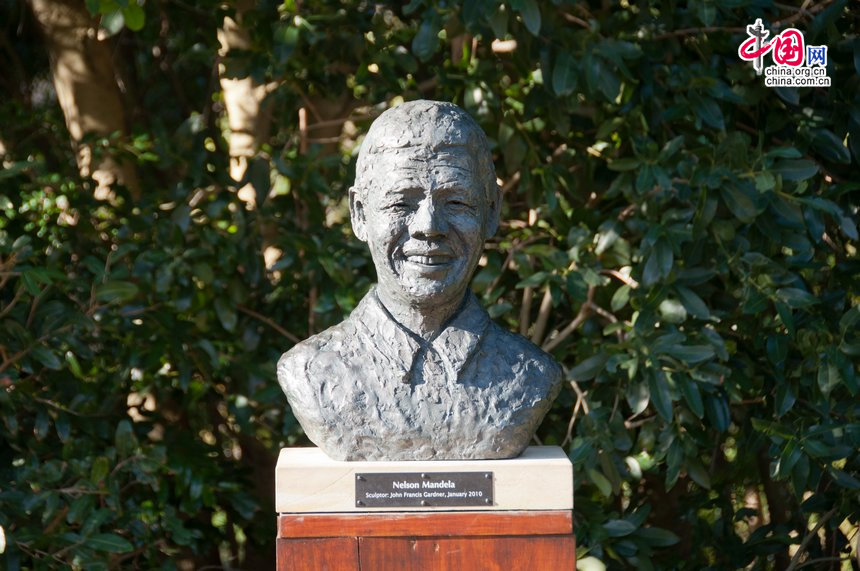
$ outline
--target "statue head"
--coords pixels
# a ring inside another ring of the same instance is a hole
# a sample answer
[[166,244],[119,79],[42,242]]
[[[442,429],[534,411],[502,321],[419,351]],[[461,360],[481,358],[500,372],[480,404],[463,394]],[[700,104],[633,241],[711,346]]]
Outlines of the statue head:
[[501,197],[486,136],[473,119],[460,108],[450,103],[419,100],[402,104],[386,111],[375,120],[364,139],[358,156],[355,185],[350,189],[350,208],[352,227],[357,237],[368,244],[377,272],[379,287],[388,299],[415,307],[429,306],[462,298],[480,257],[484,242],[497,230]]

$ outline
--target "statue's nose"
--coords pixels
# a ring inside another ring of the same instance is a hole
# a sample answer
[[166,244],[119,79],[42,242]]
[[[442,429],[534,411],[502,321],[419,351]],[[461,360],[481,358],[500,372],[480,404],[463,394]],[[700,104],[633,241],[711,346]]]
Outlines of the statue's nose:
[[431,200],[428,198],[419,203],[418,207],[413,216],[410,226],[410,232],[412,236],[428,238],[445,235],[448,231],[448,225],[442,212],[437,209]]

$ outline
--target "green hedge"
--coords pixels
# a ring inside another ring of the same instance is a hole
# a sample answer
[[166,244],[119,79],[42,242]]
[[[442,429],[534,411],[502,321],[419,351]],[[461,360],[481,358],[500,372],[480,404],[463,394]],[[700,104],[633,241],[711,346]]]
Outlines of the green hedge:
[[[4,568],[176,567],[182,560],[238,567],[270,565],[274,554],[273,463],[279,447],[306,443],[275,381],[274,363],[295,341],[343,319],[375,279],[368,254],[349,230],[344,198],[354,172],[354,145],[377,112],[400,97],[451,100],[475,115],[495,146],[496,170],[507,192],[502,228],[489,245],[473,287],[498,322],[542,341],[566,367],[569,381],[538,435],[542,443],[563,445],[575,465],[575,518],[579,557],[595,557],[611,568],[766,569],[813,561],[837,569],[857,568],[860,515],[860,437],[858,200],[860,156],[860,45],[857,7],[843,0],[794,7],[766,0],[612,3],[552,1],[367,3],[264,1],[247,14],[253,49],[223,59],[229,70],[280,83],[271,98],[276,120],[271,139],[251,164],[248,179],[264,201],[247,211],[228,176],[224,111],[214,73],[217,28],[229,10],[201,2],[148,2],[116,24],[124,2],[104,0],[90,9],[104,13],[128,80],[133,137],[122,143],[106,139],[98,146],[134,159],[142,179],[143,197],[135,201],[121,189],[114,205],[92,199],[93,183],[78,176],[60,111],[53,99],[0,97],[0,141],[7,142],[0,186],[0,521],[5,536]],[[830,88],[768,88],[736,51],[755,19],[800,28],[809,44],[828,45]],[[30,86],[43,85],[50,72],[42,41],[19,0],[0,7],[5,21],[20,22],[21,33],[4,32]],[[351,98],[354,129],[338,146],[320,137],[303,153],[296,110]],[[261,253],[270,246],[283,252],[269,271]]]

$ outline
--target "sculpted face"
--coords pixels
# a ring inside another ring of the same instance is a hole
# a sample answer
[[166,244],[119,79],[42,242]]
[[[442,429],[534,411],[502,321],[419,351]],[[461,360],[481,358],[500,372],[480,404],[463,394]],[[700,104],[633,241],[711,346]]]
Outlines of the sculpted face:
[[353,196],[353,223],[357,235],[368,243],[377,272],[381,294],[387,298],[413,306],[430,306],[462,299],[481,253],[488,229],[491,210],[488,206],[485,191],[476,175],[474,160],[463,148],[454,147],[433,152],[420,148],[415,152],[382,152],[374,157],[373,176],[363,198]]

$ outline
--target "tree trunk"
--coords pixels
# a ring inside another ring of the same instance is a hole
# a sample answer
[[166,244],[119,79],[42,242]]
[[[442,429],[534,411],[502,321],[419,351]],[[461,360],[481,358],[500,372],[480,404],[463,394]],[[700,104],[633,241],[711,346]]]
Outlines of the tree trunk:
[[[278,84],[261,84],[248,75],[240,77],[247,70],[236,70],[222,62],[218,67],[220,84],[223,91],[230,133],[229,137],[230,175],[234,181],[239,182],[245,177],[249,160],[256,155],[260,147],[268,138],[272,114],[271,105],[267,105],[267,97]],[[227,16],[217,34],[220,45],[219,54],[222,58],[228,56],[231,50],[248,50],[252,47],[249,32],[242,25],[242,13],[252,7],[253,3],[247,0],[241,0],[237,3],[235,19]],[[251,184],[245,184],[238,191],[239,198],[245,202],[248,208],[256,208],[256,192]]]
[[126,185],[135,197],[140,190],[134,167],[126,161],[117,160],[110,156],[95,157],[92,145],[83,142],[86,135],[108,136],[115,132],[126,133],[125,112],[116,79],[109,44],[98,38],[98,26],[87,10],[82,0],[31,0],[32,10],[43,31],[52,66],[54,85],[67,127],[77,152],[77,163],[82,176],[91,176],[98,184],[95,194],[98,199],[112,198],[111,184],[117,183]]

